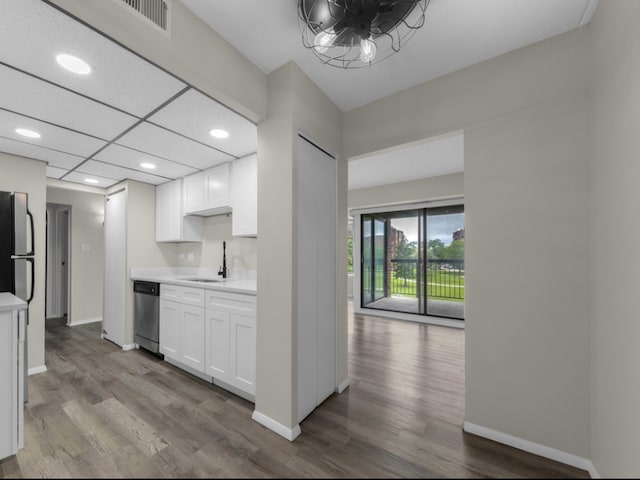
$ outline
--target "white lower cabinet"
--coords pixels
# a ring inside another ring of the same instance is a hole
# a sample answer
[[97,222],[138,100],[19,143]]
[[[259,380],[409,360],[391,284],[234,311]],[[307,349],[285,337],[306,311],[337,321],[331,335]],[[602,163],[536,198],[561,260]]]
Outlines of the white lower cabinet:
[[222,381],[251,395],[255,395],[256,349],[256,297],[252,295],[222,292],[218,291],[207,291],[205,305],[206,313],[206,336],[207,364],[205,369],[206,373]]
[[255,329],[255,315],[246,315],[238,313],[231,313],[230,318],[230,371],[231,375],[230,384],[255,396],[255,383],[256,363],[255,352],[256,348]]
[[204,312],[203,308],[182,304],[182,310],[180,332],[180,339],[181,343],[180,358],[181,362],[200,372],[205,372],[205,339],[204,335],[205,331]]
[[[24,364],[23,366],[25,331],[26,327],[24,311],[19,311],[23,306],[13,308],[0,308],[0,381],[2,385],[0,392],[0,460],[15,454],[24,446]],[[3,301],[13,296],[6,293],[0,293],[0,305]]]
[[160,294],[160,352],[170,359],[213,378],[250,396],[255,397],[256,349],[256,296],[252,295],[191,288],[161,283]]
[[160,291],[160,352],[169,358],[177,361],[199,372],[205,373],[205,327],[203,302],[204,298],[203,290],[186,287],[178,287],[162,284]]
[[207,374],[225,382],[229,382],[229,362],[230,316],[229,312],[216,309],[207,309],[205,316],[205,332],[207,348],[207,353],[205,371]]
[[161,298],[160,301],[159,323],[160,327],[159,332],[159,351],[166,357],[179,361],[180,339],[180,332],[181,304],[177,302]]

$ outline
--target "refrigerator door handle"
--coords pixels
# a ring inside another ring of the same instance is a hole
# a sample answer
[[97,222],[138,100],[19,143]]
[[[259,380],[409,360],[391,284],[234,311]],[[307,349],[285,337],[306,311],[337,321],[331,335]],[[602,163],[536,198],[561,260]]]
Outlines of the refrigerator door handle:
[[[26,258],[26,260],[30,263],[31,267],[31,287],[29,297],[27,300],[27,304],[28,304],[32,301],[34,296],[35,282],[35,263],[34,258]],[[28,316],[27,318],[27,325],[28,323]]]
[[30,230],[31,244],[31,248],[30,252],[27,253],[27,255],[34,255],[35,245],[35,240],[34,219],[32,213],[27,209],[26,213],[29,218],[30,222]]

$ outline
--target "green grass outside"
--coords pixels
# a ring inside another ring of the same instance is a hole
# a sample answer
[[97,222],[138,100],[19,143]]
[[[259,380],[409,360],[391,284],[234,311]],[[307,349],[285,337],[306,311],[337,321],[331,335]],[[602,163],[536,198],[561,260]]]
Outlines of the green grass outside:
[[[464,276],[459,276],[455,274],[440,271],[437,275],[432,275],[428,271],[427,278],[428,282],[427,287],[427,294],[428,298],[459,302],[464,302],[464,294],[465,290],[464,283]],[[392,274],[391,281],[391,294],[397,296],[416,297],[416,279],[411,279],[397,278]],[[378,285],[382,285],[382,277],[378,281]],[[452,297],[461,297],[459,298],[450,298]]]

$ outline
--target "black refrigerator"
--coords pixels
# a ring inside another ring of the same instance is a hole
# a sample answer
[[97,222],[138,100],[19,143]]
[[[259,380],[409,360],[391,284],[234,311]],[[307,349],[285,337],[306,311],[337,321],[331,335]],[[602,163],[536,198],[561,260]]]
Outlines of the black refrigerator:
[[[29,303],[33,300],[35,275],[34,268],[34,226],[33,217],[28,208],[28,197],[27,193],[11,192],[0,192],[0,292],[9,292]],[[27,402],[28,396],[27,380],[28,372],[28,363],[27,340],[25,336],[24,358],[20,359],[24,367],[24,401]],[[27,309],[26,318],[27,326],[29,323],[29,315]]]

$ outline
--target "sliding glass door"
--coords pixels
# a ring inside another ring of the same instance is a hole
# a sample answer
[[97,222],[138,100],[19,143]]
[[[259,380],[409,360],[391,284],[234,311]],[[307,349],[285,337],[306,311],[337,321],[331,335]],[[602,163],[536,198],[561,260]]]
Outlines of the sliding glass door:
[[364,215],[362,221],[362,304],[370,304],[384,297],[388,289],[387,287],[385,274],[386,252],[385,246],[386,240],[385,230],[386,226],[386,220],[372,216]]
[[464,210],[462,205],[451,206],[425,209],[426,266],[425,311],[427,315],[464,319]]
[[454,206],[361,214],[361,306],[367,308],[460,319],[464,319],[464,210],[462,205]]

